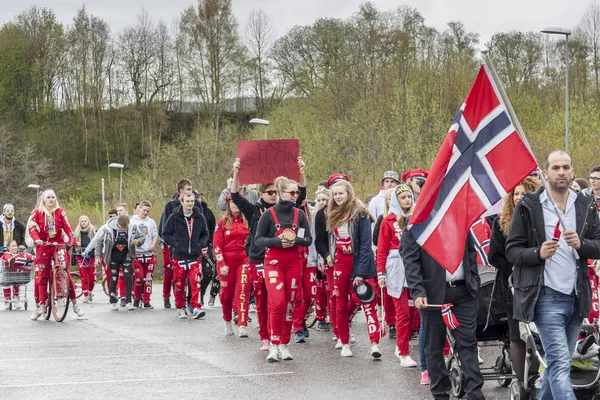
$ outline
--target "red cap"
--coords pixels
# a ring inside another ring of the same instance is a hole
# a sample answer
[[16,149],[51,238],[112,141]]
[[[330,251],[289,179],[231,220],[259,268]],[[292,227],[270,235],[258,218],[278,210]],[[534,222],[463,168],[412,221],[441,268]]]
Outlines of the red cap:
[[429,172],[426,170],[418,168],[419,169],[410,170],[403,173],[401,179],[405,182],[412,178],[418,177],[422,178],[427,179]]
[[347,175],[339,173],[337,173],[330,176],[327,181],[327,186],[330,187],[336,182],[336,181],[341,180],[349,181],[349,177]]

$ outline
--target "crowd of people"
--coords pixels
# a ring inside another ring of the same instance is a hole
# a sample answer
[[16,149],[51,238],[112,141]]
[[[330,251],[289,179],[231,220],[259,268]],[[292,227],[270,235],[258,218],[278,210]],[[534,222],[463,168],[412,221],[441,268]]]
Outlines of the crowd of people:
[[[96,229],[87,216],[81,216],[73,230],[53,191],[45,190],[25,226],[15,219],[13,205],[4,205],[0,233],[7,251],[2,260],[17,258],[28,245],[35,248],[35,293],[36,308],[30,318],[37,320],[45,311],[49,273],[55,243],[67,243],[75,249],[75,260],[80,272],[84,303],[93,301],[96,269],[104,268],[110,283],[110,310],[152,309],[151,299],[157,247],[161,245],[164,262],[163,307],[170,308],[172,291],[177,318],[205,318],[205,296],[209,290],[209,307],[219,295],[225,334],[248,338],[249,310],[256,309],[260,350],[267,351],[266,361],[293,360],[289,342],[304,343],[310,334],[306,324],[307,312],[315,305],[317,331],[333,331],[334,345],[343,357],[352,357],[352,321],[359,309],[363,309],[373,360],[383,357],[378,342],[387,335],[396,342],[395,354],[403,368],[421,367],[421,384],[429,384],[434,399],[447,399],[451,387],[444,356],[449,351],[440,304],[452,304],[453,314],[460,323],[453,332],[464,375],[464,389],[469,399],[483,399],[476,333],[477,294],[480,282],[475,244],[480,239],[468,235],[459,268],[451,275],[416,240],[406,226],[428,176],[428,170],[414,169],[399,175],[395,170],[383,173],[378,194],[365,204],[357,197],[349,177],[338,172],[318,184],[313,201],[308,201],[304,160],[298,158],[299,182],[283,177],[254,188],[239,184],[239,172],[244,166],[237,158],[218,206],[223,214],[218,220],[188,179],[178,182],[176,196],[166,204],[158,224],[148,216],[153,204],[145,200],[135,205],[132,216],[126,203],[111,211],[109,221]],[[589,181],[575,177],[570,156],[560,150],[548,154],[541,172],[535,171],[507,195],[498,214],[485,217],[479,222],[489,225],[488,266],[497,269],[494,297],[503,305],[508,319],[512,364],[518,379],[523,382],[525,345],[521,338],[519,323],[535,322],[548,360],[539,398],[575,398],[569,381],[570,359],[583,318],[590,318],[591,297],[590,276],[595,273],[589,262],[600,258],[600,228],[597,205],[600,201],[600,166],[590,170]],[[410,353],[409,340],[419,334],[419,364]],[[70,295],[76,315],[84,315],[72,289]],[[4,288],[4,298],[12,296],[17,288]]]

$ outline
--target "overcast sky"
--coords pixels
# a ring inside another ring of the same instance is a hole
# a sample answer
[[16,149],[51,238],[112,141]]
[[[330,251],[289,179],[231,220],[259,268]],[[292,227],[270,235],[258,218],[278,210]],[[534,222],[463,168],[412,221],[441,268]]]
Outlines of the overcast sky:
[[[559,26],[572,29],[579,21],[592,0],[410,0],[372,0],[380,10],[392,10],[402,4],[407,4],[418,9],[424,17],[427,25],[443,31],[449,21],[462,21],[468,30],[480,34],[482,44],[487,42],[494,32],[514,30],[529,30],[538,31],[548,26]],[[135,24],[137,12],[144,6],[154,20],[162,19],[170,26],[184,8],[198,3],[193,0],[21,0],[0,0],[0,23],[5,23],[24,10],[33,5],[49,7],[54,10],[59,20],[65,24],[70,24],[77,9],[85,4],[89,12],[106,20],[114,33],[126,26]],[[294,25],[308,25],[320,17],[348,18],[356,13],[363,0],[233,0],[233,10],[240,26],[240,31],[242,35],[248,13],[253,9],[263,9],[273,21],[277,36],[281,36]]]

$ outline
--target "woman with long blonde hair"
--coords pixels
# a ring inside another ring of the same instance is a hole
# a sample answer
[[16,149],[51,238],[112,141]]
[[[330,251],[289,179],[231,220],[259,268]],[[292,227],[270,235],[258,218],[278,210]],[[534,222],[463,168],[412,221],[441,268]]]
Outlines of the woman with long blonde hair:
[[96,233],[96,229],[91,223],[88,216],[83,215],[79,217],[78,224],[74,232],[75,237],[79,243],[76,254],[76,263],[79,270],[84,298],[83,302],[86,303],[93,301],[93,291],[96,279],[95,268],[95,251],[91,250],[85,258],[82,255]]
[[230,194],[226,198],[227,207],[224,217],[217,222],[217,228],[214,235],[214,251],[217,264],[217,272],[221,283],[220,296],[222,307],[222,314],[226,327],[226,335],[233,335],[232,318],[232,310],[237,308],[238,316],[239,337],[248,337],[247,325],[248,321],[248,309],[250,297],[250,281],[248,275],[249,263],[245,248],[245,244],[249,233],[248,222],[231,198]]
[[509,332],[509,337],[511,344],[511,352],[512,364],[519,381],[523,382],[526,344],[520,339],[518,322],[513,319],[513,299],[508,282],[509,278],[513,271],[513,265],[508,262],[506,258],[506,240],[511,223],[516,204],[520,202],[524,195],[529,192],[533,192],[539,188],[540,184],[538,180],[532,177],[527,177],[505,197],[503,209],[499,216],[492,225],[492,232],[488,254],[488,259],[491,265],[495,267],[497,271],[494,296],[503,305],[508,318]]
[[265,283],[268,291],[270,340],[271,344],[267,361],[271,362],[276,361],[280,358],[284,360],[292,360],[293,358],[289,351],[288,346],[291,336],[292,322],[295,302],[298,294],[298,288],[302,280],[303,262],[299,247],[309,247],[312,242],[312,238],[307,217],[303,211],[295,207],[296,201],[300,193],[296,181],[281,177],[276,179],[274,183],[278,193],[279,202],[264,212],[259,220],[255,240],[256,245],[265,249],[264,268]]
[[333,199],[329,204],[327,219],[327,228],[330,245],[326,260],[329,265],[333,266],[334,286],[334,294],[337,298],[336,305],[337,309],[336,322],[338,341],[335,348],[341,348],[341,356],[346,357],[353,356],[350,346],[350,332],[349,321],[350,313],[360,301],[365,313],[371,345],[370,352],[371,356],[376,359],[381,357],[381,352],[378,346],[380,334],[378,318],[376,312],[376,295],[362,303],[357,297],[354,288],[369,293],[369,288],[374,291],[375,285],[376,270],[372,248],[371,217],[364,204],[356,197],[352,185],[343,179],[333,184],[331,188]]

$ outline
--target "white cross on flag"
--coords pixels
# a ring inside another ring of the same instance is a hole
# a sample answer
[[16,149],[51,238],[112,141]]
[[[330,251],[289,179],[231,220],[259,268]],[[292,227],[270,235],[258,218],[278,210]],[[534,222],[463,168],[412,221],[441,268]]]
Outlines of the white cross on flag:
[[466,99],[454,121],[433,164],[427,181],[421,192],[409,222],[409,230],[419,244],[450,273],[454,273],[462,260],[467,235],[471,226],[484,212],[497,203],[537,167],[535,159],[515,129],[487,67],[483,65]]

